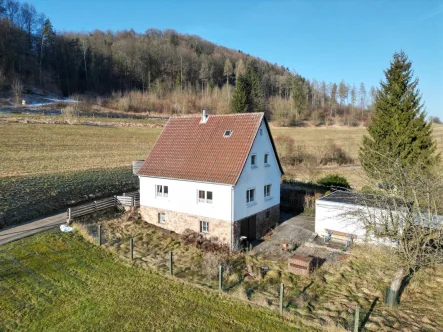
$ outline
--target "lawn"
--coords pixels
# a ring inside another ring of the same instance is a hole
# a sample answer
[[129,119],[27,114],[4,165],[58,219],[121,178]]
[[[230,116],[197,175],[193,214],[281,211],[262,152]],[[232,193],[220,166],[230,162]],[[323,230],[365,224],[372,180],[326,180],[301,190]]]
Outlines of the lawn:
[[53,231],[44,233],[0,247],[0,330],[45,330],[68,331],[90,330],[115,331],[155,330],[160,331],[236,331],[293,331],[295,326],[282,320],[274,313],[191,285],[162,276],[152,271],[124,265],[113,255],[83,240],[80,236]]

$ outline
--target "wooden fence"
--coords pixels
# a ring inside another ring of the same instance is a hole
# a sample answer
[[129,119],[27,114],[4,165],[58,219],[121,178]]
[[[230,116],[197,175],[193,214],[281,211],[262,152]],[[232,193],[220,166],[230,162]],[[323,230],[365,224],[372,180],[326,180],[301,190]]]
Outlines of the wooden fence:
[[97,212],[101,210],[107,209],[113,207],[123,206],[134,207],[140,207],[140,195],[138,191],[135,192],[125,193],[121,196],[115,196],[103,199],[80,205],[76,207],[68,208],[67,213],[67,219],[69,223],[73,218]]

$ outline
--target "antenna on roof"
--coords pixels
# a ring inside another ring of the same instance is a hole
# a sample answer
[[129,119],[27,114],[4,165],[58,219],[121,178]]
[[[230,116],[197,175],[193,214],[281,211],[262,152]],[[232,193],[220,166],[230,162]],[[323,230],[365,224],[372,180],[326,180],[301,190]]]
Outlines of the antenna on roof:
[[206,110],[202,110],[202,116],[200,124],[201,123],[206,123],[208,119],[208,115],[206,114]]

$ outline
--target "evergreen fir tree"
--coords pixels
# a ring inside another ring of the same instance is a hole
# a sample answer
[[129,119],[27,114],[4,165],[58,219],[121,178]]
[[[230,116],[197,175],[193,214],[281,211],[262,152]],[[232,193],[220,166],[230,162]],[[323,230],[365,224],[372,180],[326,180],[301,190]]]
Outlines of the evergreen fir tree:
[[244,113],[249,111],[250,107],[250,87],[248,79],[244,76],[240,76],[236,82],[236,87],[232,98],[231,105],[231,109],[232,113]]
[[259,71],[254,60],[248,63],[247,77],[250,87],[250,106],[248,110],[250,112],[264,112],[264,96],[263,91],[262,80],[260,76]]
[[372,122],[368,127],[369,136],[363,136],[363,144],[360,150],[359,155],[362,166],[369,177],[385,184],[395,185],[392,181],[391,167],[393,162],[403,168],[420,167],[423,171],[439,162],[440,156],[436,154],[436,144],[432,138],[432,125],[426,121],[420,94],[417,88],[418,79],[413,77],[412,64],[404,53],[405,52],[395,53],[389,69],[385,71],[386,82],[381,82],[375,101],[375,113],[372,118]]

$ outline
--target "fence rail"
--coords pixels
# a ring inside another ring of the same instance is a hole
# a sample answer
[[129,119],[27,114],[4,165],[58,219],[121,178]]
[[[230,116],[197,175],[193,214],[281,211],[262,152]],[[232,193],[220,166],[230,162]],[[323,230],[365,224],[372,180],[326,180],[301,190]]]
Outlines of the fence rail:
[[114,207],[122,206],[131,207],[140,207],[140,195],[138,191],[135,192],[125,193],[121,196],[115,196],[107,198],[84,204],[76,207],[68,208],[67,213],[67,219],[69,223],[74,217],[78,217],[86,215],[100,211],[106,209]]

